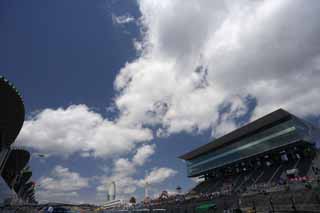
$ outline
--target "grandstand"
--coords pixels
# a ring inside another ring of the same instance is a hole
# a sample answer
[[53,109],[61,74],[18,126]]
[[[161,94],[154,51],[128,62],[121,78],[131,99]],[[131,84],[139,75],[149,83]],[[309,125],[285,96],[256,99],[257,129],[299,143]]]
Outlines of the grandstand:
[[143,205],[142,208],[155,209],[164,209],[166,213],[182,212],[186,213],[205,212],[226,212],[227,210],[259,212],[272,212],[281,211],[285,212],[310,210],[310,212],[320,209],[320,157],[319,153],[320,131],[311,124],[282,109],[279,109],[273,112],[206,144],[179,157],[186,162],[188,177],[197,178],[202,180],[193,188],[185,194],[181,194],[169,196],[160,196]]
[[32,174],[28,167],[26,167],[30,158],[30,153],[26,150],[22,149],[12,148],[11,146],[15,141],[23,125],[25,112],[23,100],[16,88],[6,79],[0,75],[0,153],[0,174],[5,182],[0,184],[0,202],[4,200],[10,200],[10,202],[15,199],[20,203],[36,203],[34,196],[34,184],[31,184],[27,183]]
[[219,209],[245,209],[249,207],[258,208],[262,211],[269,211],[271,207],[286,210],[292,210],[293,200],[300,209],[320,208],[320,196],[318,192],[313,190],[306,191],[306,186],[320,189],[320,178],[319,174],[320,158],[318,147],[320,132],[318,128],[288,112],[281,108],[271,113],[206,144],[179,157],[186,161],[188,177],[199,178],[203,180],[184,196],[184,201],[178,204],[169,200],[164,204],[155,206],[166,208],[168,213],[183,210],[183,212],[194,212],[199,205],[209,201],[214,203]]
[[318,129],[305,121],[282,109],[279,109],[267,115],[213,141],[179,157],[187,162],[187,173],[189,177],[197,177],[205,179],[198,185],[193,190],[200,193],[206,193],[219,192],[229,190],[233,192],[244,192],[249,188],[253,188],[253,186],[260,186],[280,183],[296,177],[307,177],[317,153],[317,141],[320,137],[320,133]]
[[155,200],[150,202],[153,208],[164,208],[168,212],[194,212],[201,206],[212,205],[216,207],[216,212],[220,212],[224,209],[243,209],[252,208],[270,212],[270,208],[287,211],[291,211],[293,207],[297,209],[320,209],[320,194],[311,188],[320,189],[320,176],[318,176],[320,164],[320,160],[317,142],[320,142],[320,130],[309,123],[282,109],[279,109],[271,113],[206,144],[179,157],[186,161],[188,177],[199,178],[203,180],[187,193],[177,202],[176,198],[169,198],[164,201]]
[[279,109],[273,112],[206,144],[179,157],[186,162],[188,177],[203,179],[197,185],[185,194],[169,195],[163,192],[159,197],[146,202],[142,202],[140,206],[134,208],[142,210],[146,209],[150,212],[155,209],[161,209],[167,213],[182,212],[186,213],[207,212],[225,212],[229,210],[236,212],[246,211],[257,212],[290,212],[315,211],[320,209],[320,157],[319,153],[320,131],[315,126],[282,109]]

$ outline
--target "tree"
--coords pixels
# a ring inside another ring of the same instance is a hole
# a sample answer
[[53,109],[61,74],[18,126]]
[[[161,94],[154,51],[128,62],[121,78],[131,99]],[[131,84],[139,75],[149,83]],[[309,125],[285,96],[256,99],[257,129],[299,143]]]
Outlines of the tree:
[[129,203],[130,203],[134,205],[136,202],[136,198],[135,197],[131,197],[129,201]]

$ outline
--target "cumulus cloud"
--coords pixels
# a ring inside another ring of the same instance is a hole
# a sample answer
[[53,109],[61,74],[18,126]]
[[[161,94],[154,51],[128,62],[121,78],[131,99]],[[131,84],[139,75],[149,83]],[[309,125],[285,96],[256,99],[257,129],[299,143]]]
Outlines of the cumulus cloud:
[[[142,180],[133,178],[138,167],[144,164],[149,157],[154,152],[152,146],[142,146],[142,142],[152,140],[154,131],[159,137],[181,132],[198,133],[211,128],[214,136],[219,136],[236,128],[239,124],[236,120],[252,112],[251,120],[281,107],[301,116],[318,116],[320,109],[320,89],[318,85],[320,77],[320,47],[319,43],[320,31],[319,18],[320,2],[316,1],[306,3],[298,0],[283,0],[253,1],[249,0],[225,1],[140,0],[138,3],[141,14],[140,23],[143,39],[134,43],[141,56],[127,63],[119,72],[114,83],[116,93],[114,106],[119,114],[112,121],[91,110],[86,105],[74,105],[64,109],[45,109],[26,121],[18,140],[22,144],[45,152],[70,154],[79,153],[83,156],[96,156],[103,157],[126,154],[130,152],[135,154],[132,159],[122,158],[114,160],[114,167],[110,170],[112,174],[101,178],[101,185],[96,189],[102,191],[105,183],[114,179],[119,180],[118,186],[125,193],[132,193],[146,180],[157,183],[162,180],[157,170],[152,170],[154,177],[159,175],[159,179],[147,176]],[[114,23],[123,24],[133,21],[129,16],[114,17]],[[254,110],[249,107],[248,97],[255,100],[256,104]],[[175,173],[167,169],[165,175],[170,177]]]
[[31,147],[41,152],[59,155],[63,155],[67,156],[75,153],[79,153],[84,157],[93,156],[106,158],[114,155],[118,155],[130,152],[136,145],[142,142],[151,140],[153,136],[150,130],[135,126],[121,126],[115,121],[110,121],[104,118],[98,113],[91,110],[85,105],[72,105],[66,108],[48,109],[41,111],[25,122],[16,142],[26,147]]
[[36,191],[36,198],[39,203],[57,202],[66,203],[80,203],[79,200],[79,193],[77,192],[51,192],[39,190],[40,191]]
[[[84,157],[92,156],[106,157],[115,154],[121,155],[135,149],[138,143],[151,140],[153,130],[159,137],[182,132],[199,132],[211,128],[214,136],[219,136],[234,129],[239,125],[235,120],[252,110],[248,106],[248,96],[256,100],[257,105],[254,110],[251,120],[281,107],[301,116],[318,115],[320,95],[318,83],[320,76],[320,47],[318,39],[320,35],[320,26],[318,22],[320,5],[317,1],[307,4],[297,0],[291,1],[285,0],[280,2],[275,0],[265,1],[200,1],[192,0],[187,2],[179,0],[150,1],[140,0],[138,4],[142,15],[139,19],[143,34],[143,39],[134,43],[139,43],[140,57],[124,66],[117,76],[113,86],[117,93],[114,106],[119,114],[112,121],[91,110],[86,105],[73,105],[64,109],[45,109],[26,121],[18,140],[22,144],[44,152],[70,154],[79,153]],[[122,24],[133,19],[129,16],[113,18]],[[222,106],[230,106],[228,112],[221,111]]]
[[88,179],[86,178],[81,177],[79,173],[73,172],[66,168],[59,165],[57,165],[52,171],[50,177],[41,177],[37,184],[39,184],[41,189],[59,192],[75,191],[83,188],[88,187]]
[[174,170],[170,168],[163,167],[161,168],[155,168],[147,175],[146,175],[144,179],[139,181],[139,184],[143,186],[144,185],[147,183],[151,185],[157,184],[160,183],[169,178],[172,177],[177,174],[177,171]]
[[126,199],[134,193],[135,193],[138,188],[144,188],[146,181],[153,186],[157,185],[170,178],[174,176],[177,172],[172,169],[164,167],[158,168],[153,168],[151,172],[142,179],[136,178],[137,172],[142,165],[147,161],[154,152],[154,146],[150,145],[142,145],[137,151],[131,160],[124,158],[114,160],[112,169],[111,174],[99,177],[100,184],[96,188],[98,196],[104,193],[108,190],[108,186],[114,181],[116,183],[117,191],[117,196],[121,198]]
[[135,173],[128,174],[127,172],[121,173],[115,173],[111,176],[104,176],[100,177],[100,182],[101,184],[96,188],[97,192],[98,193],[102,193],[107,191],[108,185],[113,181],[117,182],[116,183],[117,191],[117,197],[119,198],[128,199],[132,194],[136,192],[138,188],[144,188],[147,182],[152,188],[177,174],[178,173],[174,170],[166,167],[162,167],[160,168],[153,168],[151,172],[145,176],[146,177],[142,179],[134,178],[132,175]]
[[[126,158],[120,158],[114,160],[110,174],[99,177],[100,186],[99,184],[96,189],[98,193],[106,192],[108,190],[108,186],[113,182],[117,183],[116,184],[117,190],[117,196],[124,197],[135,192],[137,188],[137,180],[132,177],[136,174],[136,173],[139,166],[141,165],[140,162],[141,161],[137,162],[134,160],[130,160]],[[145,149],[145,146],[141,146],[138,150],[136,154],[134,155],[133,159],[137,158],[137,153],[141,150]],[[143,159],[146,160],[146,158]]]
[[151,145],[143,145],[143,146],[139,148],[133,158],[133,163],[140,165],[140,166],[144,164],[149,157],[154,154],[155,150],[155,146]]
[[71,200],[79,196],[78,191],[84,188],[89,187],[89,178],[81,177],[79,173],[71,171],[67,168],[57,164],[51,172],[49,176],[41,177],[37,183],[38,187],[36,191],[36,195],[38,200],[46,200],[48,199],[58,201],[62,201]]
[[[140,0],[139,5],[142,16],[140,20],[144,31],[144,37],[139,46],[142,51],[141,57],[123,67],[115,80],[115,88],[119,93],[115,101],[116,105],[122,113],[119,122],[123,124],[140,123],[157,127],[157,135],[161,136],[184,131],[189,132],[200,131],[211,128],[215,135],[221,135],[237,127],[235,119],[249,112],[247,100],[248,95],[258,102],[251,119],[256,118],[280,107],[284,108],[301,116],[318,115],[320,95],[318,83],[320,76],[319,68],[320,48],[318,38],[320,34],[320,28],[318,24],[320,4],[316,1],[306,4],[300,1],[278,1],[274,0],[266,1],[180,1],[154,1]],[[221,116],[220,107],[229,104],[233,106],[230,112]]]
[[121,158],[116,160],[115,159],[114,165],[114,169],[113,173],[119,176],[126,176],[134,174],[136,172],[136,168],[134,164],[130,161],[127,159]]

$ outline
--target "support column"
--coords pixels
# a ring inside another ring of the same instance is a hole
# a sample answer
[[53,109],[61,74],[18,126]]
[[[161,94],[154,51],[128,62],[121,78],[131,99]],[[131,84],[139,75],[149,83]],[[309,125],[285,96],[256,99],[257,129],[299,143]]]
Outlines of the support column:
[[1,149],[0,150],[0,174],[2,174],[3,169],[8,158],[11,150],[10,151],[10,146],[9,146],[5,144],[4,145],[5,138],[5,134],[6,133],[2,132],[0,140]]

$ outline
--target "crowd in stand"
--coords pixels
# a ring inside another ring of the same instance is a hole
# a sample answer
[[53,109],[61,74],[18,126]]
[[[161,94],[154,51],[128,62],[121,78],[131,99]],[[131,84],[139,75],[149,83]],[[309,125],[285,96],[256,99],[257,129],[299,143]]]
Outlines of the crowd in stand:
[[283,191],[289,190],[293,185],[297,185],[301,188],[311,189],[311,185],[314,184],[320,185],[320,178],[311,178],[307,176],[303,177],[299,177],[293,178],[286,180],[281,180],[277,182],[266,183],[254,184],[240,191],[235,192],[232,186],[224,187],[221,191],[207,192],[197,192],[192,190],[186,194],[179,194],[168,196],[166,193],[166,196],[160,196],[159,198],[151,200],[148,205],[175,204],[176,205],[180,204],[184,204],[194,202],[199,202],[215,200],[218,198],[229,197],[238,194],[246,195],[250,194],[259,193],[265,194],[270,192]]

